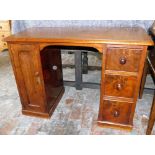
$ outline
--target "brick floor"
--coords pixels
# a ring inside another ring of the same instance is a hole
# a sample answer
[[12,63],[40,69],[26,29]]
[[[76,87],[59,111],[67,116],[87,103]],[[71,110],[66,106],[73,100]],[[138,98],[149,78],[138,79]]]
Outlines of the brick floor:
[[[113,129],[109,128],[102,128],[97,125],[97,119],[99,104],[99,99],[100,93],[98,89],[84,89],[80,91],[74,88],[70,87],[65,87],[65,93],[62,98],[58,106],[50,119],[42,119],[33,117],[25,116],[21,114],[21,106],[17,89],[9,57],[7,52],[2,52],[4,53],[0,53],[0,134],[11,134],[15,135],[19,134],[30,135],[38,135],[36,134],[45,135],[96,135],[119,134],[124,135],[129,134],[133,135],[140,134],[145,134],[147,124],[152,100],[152,94],[144,94],[142,99],[138,101],[134,118],[134,126],[131,132],[120,130]],[[96,71],[92,71],[87,75],[85,75],[85,81],[89,76],[89,80],[100,81],[100,72]],[[74,74],[74,70],[68,69],[64,69],[64,78],[74,79]],[[147,84],[152,86],[150,78],[147,83]],[[152,133],[155,134],[155,127]]]

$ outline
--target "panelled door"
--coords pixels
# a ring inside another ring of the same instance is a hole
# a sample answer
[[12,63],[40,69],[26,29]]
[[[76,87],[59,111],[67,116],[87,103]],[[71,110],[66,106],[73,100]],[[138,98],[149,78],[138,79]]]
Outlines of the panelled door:
[[42,72],[40,69],[40,63],[39,50],[39,46],[36,44],[11,44],[10,48],[11,50],[11,57],[13,60],[13,66],[15,74],[17,84],[22,103],[23,109],[41,112],[44,112],[45,108],[44,93],[44,89],[42,77]]

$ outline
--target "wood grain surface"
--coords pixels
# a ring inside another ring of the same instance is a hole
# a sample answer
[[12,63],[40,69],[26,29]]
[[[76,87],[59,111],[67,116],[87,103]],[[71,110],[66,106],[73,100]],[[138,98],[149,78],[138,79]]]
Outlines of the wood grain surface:
[[151,39],[143,28],[135,27],[131,28],[127,27],[116,28],[102,27],[92,27],[94,28],[86,27],[80,28],[76,27],[76,28],[67,27],[51,28],[43,27],[37,28],[33,27],[35,28],[30,28],[26,30],[10,36],[4,40],[8,42],[13,41],[22,41],[27,42],[25,41],[38,42],[68,42],[85,43],[83,42],[92,43],[104,43],[117,44],[122,43],[120,44],[148,45],[153,45],[153,43]]

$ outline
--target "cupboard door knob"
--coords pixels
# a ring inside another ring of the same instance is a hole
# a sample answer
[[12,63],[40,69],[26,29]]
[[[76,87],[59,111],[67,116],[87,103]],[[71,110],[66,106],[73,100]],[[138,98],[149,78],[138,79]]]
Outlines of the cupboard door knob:
[[41,82],[39,74],[39,72],[37,72],[35,73],[36,81],[39,85]]
[[2,26],[0,26],[0,29],[2,29]]
[[53,65],[52,68],[53,70],[57,70],[58,67],[55,65]]
[[124,65],[125,63],[126,65],[126,61],[127,61],[125,57],[121,57],[120,60],[120,64]]
[[35,76],[39,76],[39,72],[35,72]]
[[119,117],[120,114],[118,110],[114,110],[113,115],[115,117]]
[[121,89],[122,91],[122,87],[123,88],[121,83],[119,83],[116,85],[116,89],[120,91]]

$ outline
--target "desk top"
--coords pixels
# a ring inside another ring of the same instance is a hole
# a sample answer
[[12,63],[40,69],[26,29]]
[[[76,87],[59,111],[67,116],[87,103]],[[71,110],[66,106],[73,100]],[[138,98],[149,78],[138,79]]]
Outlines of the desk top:
[[144,29],[139,27],[135,27],[131,28],[127,27],[84,27],[81,28],[77,27],[71,28],[73,27],[53,27],[55,28],[49,27],[39,27],[37,28],[33,27],[35,28],[30,28],[24,31],[17,33],[6,38],[4,40],[8,42],[51,42],[58,43],[56,42],[67,43],[100,43],[121,44],[126,44],[131,45],[129,44],[136,45],[153,45],[153,42],[150,37]]

